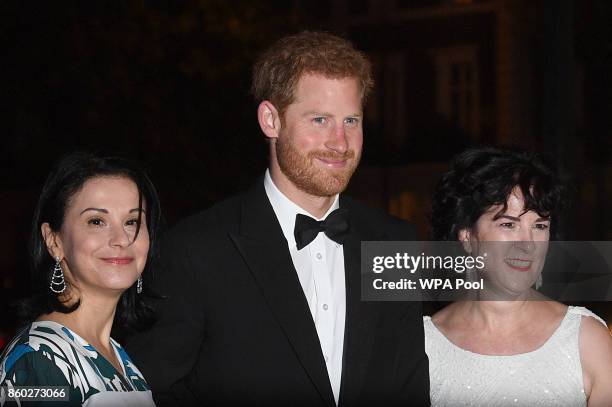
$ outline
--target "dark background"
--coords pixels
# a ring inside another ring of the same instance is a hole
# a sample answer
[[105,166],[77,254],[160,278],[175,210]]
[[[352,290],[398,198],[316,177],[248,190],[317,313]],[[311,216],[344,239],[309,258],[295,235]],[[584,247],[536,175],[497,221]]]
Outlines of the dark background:
[[[612,5],[606,0],[322,0],[286,1],[159,0],[149,1],[26,2],[0,1],[0,36],[2,55],[0,65],[0,155],[0,210],[5,221],[0,240],[0,343],[14,332],[16,322],[7,304],[27,292],[27,240],[32,212],[40,188],[53,162],[65,152],[83,148],[136,159],[147,169],[159,191],[167,225],[247,187],[266,168],[267,150],[256,121],[256,106],[248,92],[252,61],[263,48],[282,36],[303,29],[327,30],[348,37],[374,61],[377,89],[367,105],[363,162],[350,185],[348,193],[417,224],[422,238],[427,238],[428,209],[432,190],[452,155],[471,145],[512,145],[552,153],[575,187],[575,197],[565,231],[567,240],[611,240],[612,222],[608,204],[612,195],[612,100],[611,96],[612,52]],[[594,310],[612,320],[609,304],[589,304]]]

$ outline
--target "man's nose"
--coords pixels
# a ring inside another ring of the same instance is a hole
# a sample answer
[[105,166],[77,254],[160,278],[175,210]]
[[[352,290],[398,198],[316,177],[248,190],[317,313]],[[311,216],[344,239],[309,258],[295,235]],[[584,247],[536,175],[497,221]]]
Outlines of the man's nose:
[[343,154],[348,150],[348,142],[346,134],[346,130],[343,123],[340,123],[333,127],[331,134],[326,143],[326,147],[338,153]]

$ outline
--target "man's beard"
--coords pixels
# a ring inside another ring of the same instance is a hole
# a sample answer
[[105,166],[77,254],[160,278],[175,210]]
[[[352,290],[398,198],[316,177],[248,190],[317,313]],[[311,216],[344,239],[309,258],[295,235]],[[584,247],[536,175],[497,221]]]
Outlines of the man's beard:
[[[297,151],[289,138],[286,134],[277,139],[276,144],[276,152],[277,160],[281,170],[289,180],[301,190],[313,196],[333,196],[341,192],[347,187],[348,183],[358,164],[360,157],[352,150],[348,150],[343,154],[336,153],[332,151],[311,151],[304,155]],[[316,167],[314,161],[318,158],[333,160],[346,160],[345,168],[327,169]]]

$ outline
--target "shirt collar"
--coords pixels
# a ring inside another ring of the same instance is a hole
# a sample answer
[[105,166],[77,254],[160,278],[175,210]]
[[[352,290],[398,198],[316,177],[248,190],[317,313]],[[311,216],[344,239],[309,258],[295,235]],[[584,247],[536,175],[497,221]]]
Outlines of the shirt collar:
[[[267,168],[264,179],[264,185],[265,191],[279,222],[290,249],[296,246],[294,234],[295,220],[297,214],[302,214],[316,219],[317,218],[293,202],[278,189],[274,183],[270,175],[269,169]],[[339,208],[339,194],[336,194],[334,201],[323,217],[317,220],[323,220],[333,211]]]

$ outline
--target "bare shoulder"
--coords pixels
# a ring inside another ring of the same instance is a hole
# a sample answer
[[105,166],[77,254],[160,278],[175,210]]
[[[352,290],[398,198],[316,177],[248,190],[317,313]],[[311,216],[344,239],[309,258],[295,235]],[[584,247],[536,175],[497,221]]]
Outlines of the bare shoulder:
[[606,353],[612,358],[612,337],[609,329],[606,328],[600,321],[593,317],[583,315],[581,320],[580,337],[580,348],[584,355],[596,354],[598,359]]
[[604,365],[609,371],[609,366],[612,365],[612,337],[610,332],[600,321],[593,317],[582,315],[580,331],[580,350],[584,368],[590,370],[597,369],[600,365]]
[[589,399],[589,406],[608,405],[612,400],[612,368],[612,337],[610,332],[600,321],[593,317],[583,315],[581,320],[580,335],[580,357],[583,369],[583,372],[585,392]]

